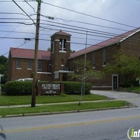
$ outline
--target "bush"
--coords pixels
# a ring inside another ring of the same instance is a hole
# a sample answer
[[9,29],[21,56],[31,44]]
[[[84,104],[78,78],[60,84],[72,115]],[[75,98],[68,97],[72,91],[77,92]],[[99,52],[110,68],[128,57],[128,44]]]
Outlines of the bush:
[[[53,83],[57,83],[64,84],[64,93],[69,94],[81,94],[81,89],[82,83],[80,82],[64,81],[60,82],[61,81],[56,81]],[[86,83],[85,86],[85,94],[90,94],[90,89],[91,91],[92,85],[90,83]],[[41,81],[41,82],[38,83],[46,84],[49,83],[45,81]]]
[[[81,89],[82,83],[80,82],[64,82],[64,89],[66,94],[81,94]],[[91,84],[90,83],[86,83],[85,86],[85,94],[90,94],[91,86]]]
[[32,82],[27,82],[23,81],[25,82],[21,81],[9,81],[11,82],[7,82],[5,85],[5,90],[6,94],[11,95],[31,95],[32,91]]
[[1,84],[1,91],[4,92],[5,92],[5,85],[3,84]]
[[125,82],[125,83],[118,85],[121,87],[125,88],[133,86],[138,86],[139,84],[139,82],[137,81],[128,81],[130,82]]
[[[5,91],[7,95],[31,95],[32,93],[32,82],[20,81],[9,81],[11,82],[7,82],[5,85]],[[81,89],[82,83],[80,82],[62,82],[58,81],[53,83],[60,83],[64,84],[64,93],[69,94],[81,94]],[[86,83],[85,88],[85,94],[90,94],[91,86],[91,84],[90,83]],[[47,83],[49,83],[45,81],[43,82],[38,82],[43,84]]]

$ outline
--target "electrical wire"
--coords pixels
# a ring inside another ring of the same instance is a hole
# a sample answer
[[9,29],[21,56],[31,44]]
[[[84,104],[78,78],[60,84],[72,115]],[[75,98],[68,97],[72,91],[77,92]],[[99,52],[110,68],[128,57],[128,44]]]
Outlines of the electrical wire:
[[36,24],[32,18],[19,6],[15,1],[16,0],[12,0],[21,10],[25,13],[27,17],[29,17],[31,21],[32,21],[35,26],[36,26]]
[[[25,42],[12,50],[13,51],[16,49],[20,48],[22,46],[30,42],[30,41],[26,42]],[[3,54],[3,56],[8,54],[10,52],[7,52]]]
[[[64,28],[68,28],[69,30],[69,27],[79,28],[77,29],[84,31],[88,31],[94,33],[98,33],[96,32],[100,33],[114,36],[116,35],[120,35],[118,34],[112,33],[103,31],[97,30],[92,29],[79,26],[72,25],[60,23],[50,21],[46,21],[50,23],[55,23],[53,24],[43,23],[41,22],[40,24],[54,26],[56,26]],[[61,26],[60,25],[63,25],[63,27]],[[59,24],[59,25],[57,25],[55,24]],[[64,26],[69,26],[67,27]],[[83,29],[84,29],[85,30],[83,30]]]
[[[83,24],[96,26],[106,28],[118,30],[125,31],[130,31],[128,30],[117,28],[112,27],[108,26],[105,26],[96,24],[84,22],[83,21],[71,20],[64,19],[62,18],[54,17],[54,19],[63,20],[61,21],[68,22],[74,22]],[[42,17],[44,17],[48,18],[50,16],[46,16],[41,14]]]
[[129,25],[121,23],[114,21],[102,18],[95,16],[84,13],[74,10],[66,8],[59,6],[49,3],[45,2],[42,1],[42,3],[55,7],[65,10],[73,12],[79,14],[90,17],[94,18],[105,21],[117,24],[129,27],[134,28],[138,28],[130,25]]

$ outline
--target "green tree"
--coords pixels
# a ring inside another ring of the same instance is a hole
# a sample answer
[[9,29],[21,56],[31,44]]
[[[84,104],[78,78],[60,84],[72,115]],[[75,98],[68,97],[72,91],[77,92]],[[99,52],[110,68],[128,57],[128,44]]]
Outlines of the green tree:
[[7,58],[3,56],[0,56],[0,74],[1,74],[5,75],[1,78],[1,83],[4,84],[7,82],[7,66],[8,68],[7,63]]
[[87,59],[86,64],[84,64],[84,60],[82,59],[78,60],[75,60],[72,64],[74,68],[74,73],[70,73],[69,75],[72,79],[76,79],[81,81],[85,81],[93,79],[99,80],[97,79],[102,79],[103,75],[103,72],[95,70],[92,66],[91,62],[88,60]]
[[140,77],[140,61],[133,55],[130,56],[129,54],[129,56],[121,52],[116,53],[113,57],[114,59],[114,63],[112,64],[110,64],[108,63],[105,68],[106,73],[114,73],[119,74],[120,78],[123,83],[123,84],[127,85],[132,83],[131,82],[135,80],[136,78]]
[[104,74],[103,72],[95,70],[92,66],[91,62],[87,60],[85,64],[85,61],[83,59],[77,60],[73,61],[72,65],[74,69],[74,73],[71,73],[67,75],[69,76],[73,79],[75,79],[82,82],[81,89],[81,94],[79,102],[79,106],[81,103],[81,99],[83,94],[85,94],[85,82],[92,79],[96,79],[97,80],[102,79],[102,78]]
[[6,64],[7,60],[8,59],[4,56],[0,56],[0,65],[2,65]]

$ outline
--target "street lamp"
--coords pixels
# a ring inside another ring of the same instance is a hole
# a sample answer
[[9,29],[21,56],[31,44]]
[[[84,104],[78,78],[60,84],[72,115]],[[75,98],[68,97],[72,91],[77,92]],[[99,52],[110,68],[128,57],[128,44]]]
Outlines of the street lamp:
[[3,77],[2,73],[1,75],[0,73],[0,95],[1,93],[1,77]]
[[87,47],[87,41],[88,31],[86,31],[86,36],[85,49],[84,62],[84,67],[82,80],[81,93],[79,101],[79,105],[81,105],[82,95],[85,94],[85,77],[86,79],[85,74],[86,67],[87,53],[87,49],[86,51]]

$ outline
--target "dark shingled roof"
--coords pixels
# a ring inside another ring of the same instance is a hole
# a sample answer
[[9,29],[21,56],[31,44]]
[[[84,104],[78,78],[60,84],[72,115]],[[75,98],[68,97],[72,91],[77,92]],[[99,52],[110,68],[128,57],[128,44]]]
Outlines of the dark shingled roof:
[[57,32],[52,35],[52,36],[56,34],[58,35],[71,36],[71,34],[66,33],[61,30]]
[[[86,53],[93,52],[91,51],[97,50],[101,48],[108,47],[106,46],[112,45],[116,43],[124,41],[126,39],[131,36],[140,31],[140,28],[138,28],[133,30],[132,30],[117,36],[112,38],[99,43],[88,47],[86,49]],[[76,52],[71,54],[69,59],[74,58],[78,56],[83,55],[85,53],[85,49],[81,49],[83,50],[80,50]]]
[[[21,58],[34,59],[34,50],[30,49],[16,48],[10,48],[11,57],[16,58]],[[50,51],[38,50],[38,59],[45,60],[49,60],[50,58]]]

